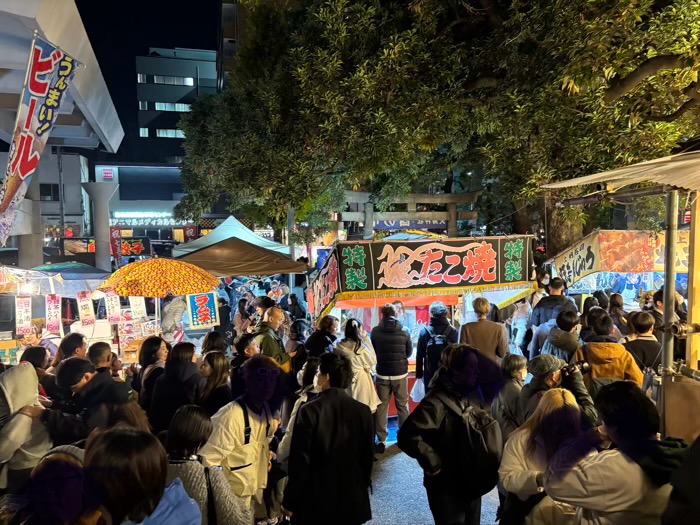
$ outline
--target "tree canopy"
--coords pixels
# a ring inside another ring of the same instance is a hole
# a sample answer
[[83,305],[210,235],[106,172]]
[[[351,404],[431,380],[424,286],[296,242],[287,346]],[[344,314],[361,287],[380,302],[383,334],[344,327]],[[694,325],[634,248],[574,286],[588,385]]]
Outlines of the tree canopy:
[[[227,89],[219,95],[201,98],[181,123],[186,135],[184,179],[188,195],[179,208],[180,215],[193,217],[205,212],[223,194],[233,207],[280,223],[289,204],[314,215],[339,205],[344,187],[363,187],[375,191],[378,200],[442,178],[455,167],[474,169],[489,180],[489,195],[522,220],[515,229],[532,231],[526,219],[542,207],[540,185],[553,180],[566,179],[667,154],[695,137],[700,99],[698,72],[700,65],[700,3],[695,0],[510,0],[425,0],[399,1],[363,0],[310,0],[293,3],[247,0],[248,29]],[[578,217],[549,215],[557,230],[570,239],[568,228],[581,222],[580,209]]]

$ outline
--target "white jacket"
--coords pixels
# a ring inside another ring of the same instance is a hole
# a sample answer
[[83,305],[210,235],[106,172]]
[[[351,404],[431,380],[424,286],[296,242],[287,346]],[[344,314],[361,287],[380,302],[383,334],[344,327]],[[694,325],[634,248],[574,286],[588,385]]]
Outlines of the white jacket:
[[[338,343],[335,348],[336,353],[349,359],[352,365],[353,375],[352,386],[348,389],[348,393],[354,399],[368,406],[373,414],[381,403],[376,391],[372,371],[377,363],[376,354],[369,337],[365,337],[363,341],[359,344],[354,341],[348,340],[344,340]],[[354,351],[357,347],[357,353]]]
[[258,415],[248,406],[247,411],[251,430],[249,443],[245,445],[245,427],[243,410],[237,401],[233,401],[224,406],[212,417],[213,431],[208,441],[199,452],[205,466],[221,466],[230,482],[234,494],[250,502],[254,496],[258,502],[262,501],[262,493],[267,484],[269,457],[269,443],[274,433],[274,429],[270,407],[265,403],[262,413]]
[[[527,450],[530,430],[523,429],[514,432],[506,443],[499,470],[499,477],[502,485],[508,493],[512,493],[523,501],[534,495],[539,494],[543,489],[537,485],[536,477],[540,473],[544,474],[547,467],[547,462],[544,449],[539,443],[533,455]],[[554,501],[551,497],[547,496],[530,512],[525,521],[525,525],[574,525],[576,508],[572,506]]]
[[[660,517],[667,505],[671,490],[670,484],[657,488],[648,478],[639,465],[618,450],[607,450],[587,457],[580,461],[572,468],[554,461],[551,465],[545,477],[545,490],[552,498],[577,506],[577,524],[586,525],[659,525]],[[561,454],[564,459],[567,454]]]
[[38,395],[38,377],[32,365],[25,362],[17,365],[0,375],[0,391],[6,402],[0,410],[8,418],[6,422],[0,429],[0,464],[4,464],[2,479],[6,474],[4,469],[11,470],[29,469],[36,466],[41,458],[51,449],[52,445],[47,429],[40,418],[33,418],[18,413],[24,406],[36,404]]

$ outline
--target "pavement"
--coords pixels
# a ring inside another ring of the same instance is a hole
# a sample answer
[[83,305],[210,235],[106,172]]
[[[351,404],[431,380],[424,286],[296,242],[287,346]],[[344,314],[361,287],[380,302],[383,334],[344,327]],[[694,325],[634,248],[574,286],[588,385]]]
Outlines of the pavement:
[[[395,444],[391,444],[375,463],[373,474],[373,493],[371,497],[371,504],[373,519],[368,523],[372,525],[430,525],[434,523],[429,507],[425,490],[423,486],[423,472],[416,461],[402,453]],[[498,505],[498,497],[496,489],[482,498],[482,511],[481,524],[495,524]],[[389,442],[391,443],[392,431]]]

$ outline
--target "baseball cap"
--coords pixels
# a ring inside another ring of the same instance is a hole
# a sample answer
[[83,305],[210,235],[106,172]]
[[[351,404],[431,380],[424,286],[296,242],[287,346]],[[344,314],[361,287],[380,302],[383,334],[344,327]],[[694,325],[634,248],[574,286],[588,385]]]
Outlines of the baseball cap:
[[532,359],[528,367],[528,371],[536,378],[542,378],[565,367],[567,363],[564,361],[552,355],[539,355]]

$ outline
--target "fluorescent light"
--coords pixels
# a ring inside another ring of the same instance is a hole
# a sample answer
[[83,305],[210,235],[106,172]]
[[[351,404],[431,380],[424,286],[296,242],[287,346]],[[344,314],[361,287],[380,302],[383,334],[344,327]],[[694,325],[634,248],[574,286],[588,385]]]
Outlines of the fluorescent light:
[[133,211],[114,211],[114,218],[119,219],[143,219],[172,218],[172,212],[161,212],[151,211],[147,212]]

